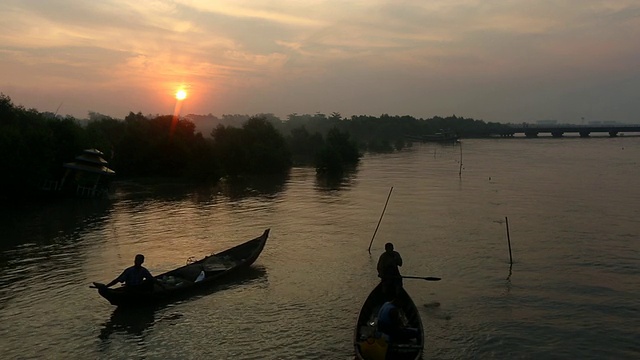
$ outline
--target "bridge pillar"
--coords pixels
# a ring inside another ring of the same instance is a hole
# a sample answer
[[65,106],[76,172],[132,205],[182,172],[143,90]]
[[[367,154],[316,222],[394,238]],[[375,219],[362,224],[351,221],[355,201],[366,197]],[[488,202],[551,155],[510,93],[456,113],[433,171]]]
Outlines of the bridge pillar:
[[563,132],[552,132],[551,135],[552,133],[552,137],[557,138],[561,138],[563,136]]
[[590,137],[590,132],[586,131],[582,131],[578,134],[580,134],[580,137],[585,138],[586,138]]
[[618,133],[617,131],[610,131],[609,134],[610,137],[617,137]]

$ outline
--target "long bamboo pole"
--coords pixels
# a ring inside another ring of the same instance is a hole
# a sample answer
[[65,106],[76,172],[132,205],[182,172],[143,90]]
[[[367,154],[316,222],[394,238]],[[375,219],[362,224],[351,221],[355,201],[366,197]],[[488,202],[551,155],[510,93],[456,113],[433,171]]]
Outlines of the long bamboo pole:
[[380,218],[373,235],[368,249],[369,255],[371,252],[371,247],[378,229],[379,227],[384,214],[390,197],[393,189],[393,187],[391,187],[384,207]]

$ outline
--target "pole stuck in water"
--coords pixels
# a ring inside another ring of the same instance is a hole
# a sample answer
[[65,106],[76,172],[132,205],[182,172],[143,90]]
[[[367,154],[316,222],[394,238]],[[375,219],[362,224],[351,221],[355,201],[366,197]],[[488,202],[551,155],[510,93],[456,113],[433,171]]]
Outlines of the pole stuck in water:
[[370,250],[381,221],[384,214],[390,197],[393,189],[393,187],[391,187],[386,201],[380,218],[373,235],[368,249],[369,255],[371,252]]
[[512,257],[512,252],[511,247],[509,230],[508,217],[505,216],[506,228],[508,242],[509,254],[510,258],[510,262],[511,266],[513,264]]
[[459,164],[460,162],[459,171],[459,177],[461,177],[462,167],[463,167],[462,158],[462,143],[459,144],[460,148],[460,159]]

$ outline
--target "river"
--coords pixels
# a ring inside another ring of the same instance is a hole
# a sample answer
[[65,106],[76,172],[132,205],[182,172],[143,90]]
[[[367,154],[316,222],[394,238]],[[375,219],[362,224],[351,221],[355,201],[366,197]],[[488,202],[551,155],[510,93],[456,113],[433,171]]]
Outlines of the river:
[[[73,359],[346,359],[353,358],[352,332],[361,304],[377,282],[375,264],[386,242],[391,241],[404,258],[403,275],[442,277],[440,282],[405,279],[405,287],[419,307],[425,330],[424,359],[640,359],[640,188],[637,183],[640,172],[640,137],[611,138],[465,139],[458,145],[419,144],[393,154],[365,155],[356,171],[336,181],[319,180],[311,168],[294,168],[286,177],[257,179],[243,184],[193,187],[169,182],[117,182],[109,200],[67,200],[43,205],[4,204],[2,208],[0,254],[0,350],[4,359],[60,358]],[[92,281],[108,282],[133,263],[135,253],[145,253],[147,269],[156,274],[184,264],[191,257],[200,258],[258,236],[267,228],[272,229],[266,248],[251,270],[211,291],[148,311],[124,312],[116,309],[89,287]],[[373,237],[391,188],[391,196],[377,231]],[[510,261],[508,238],[511,243],[513,265]]]

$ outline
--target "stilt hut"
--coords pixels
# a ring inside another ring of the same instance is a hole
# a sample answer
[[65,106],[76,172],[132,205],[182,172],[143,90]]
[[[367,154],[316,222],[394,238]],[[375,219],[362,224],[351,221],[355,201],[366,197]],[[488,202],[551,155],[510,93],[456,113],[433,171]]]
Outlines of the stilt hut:
[[104,154],[100,151],[96,149],[85,149],[81,155],[77,156],[73,162],[64,163],[63,166],[66,170],[58,188],[59,190],[78,197],[94,197],[106,195],[111,177],[115,175],[114,171],[108,167],[108,162],[103,158]]

